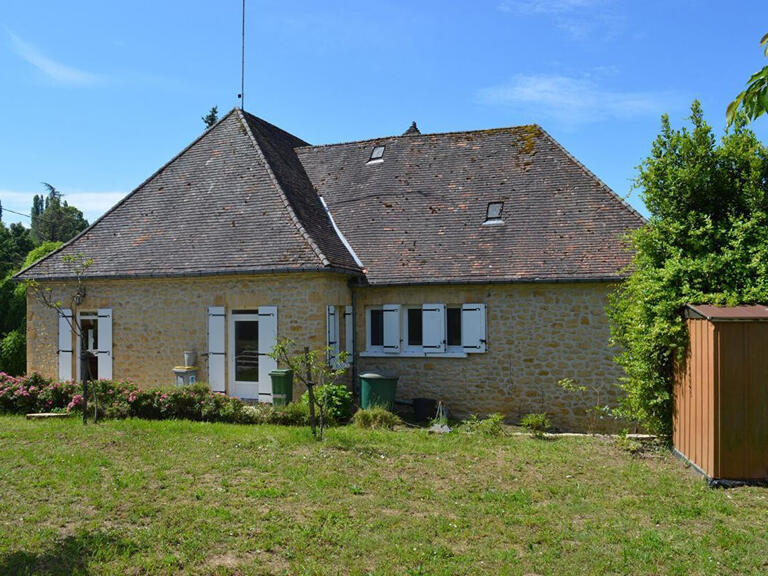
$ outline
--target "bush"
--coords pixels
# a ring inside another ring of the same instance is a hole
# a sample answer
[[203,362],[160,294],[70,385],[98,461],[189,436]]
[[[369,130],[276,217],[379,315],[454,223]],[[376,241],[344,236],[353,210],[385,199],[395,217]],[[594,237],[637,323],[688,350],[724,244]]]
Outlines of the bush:
[[396,415],[390,412],[383,407],[376,406],[366,409],[359,409],[354,415],[352,420],[356,426],[360,428],[377,429],[392,429],[401,422],[400,418]]
[[498,413],[494,413],[483,419],[479,419],[475,414],[463,421],[459,428],[462,432],[489,437],[495,437],[503,435],[505,432],[503,426],[504,416]]
[[[326,424],[336,424],[348,422],[352,416],[353,400],[352,394],[345,385],[336,383],[329,383],[322,386],[317,386],[314,391],[317,404],[324,407]],[[308,410],[309,401],[308,392],[305,392],[301,398],[301,403],[306,405]]]
[[663,116],[661,132],[653,144],[651,155],[640,165],[634,186],[641,191],[650,215],[647,224],[630,234],[630,240],[634,253],[629,278],[620,284],[610,300],[608,311],[611,320],[613,341],[619,345],[618,361],[625,371],[621,409],[627,420],[637,420],[649,431],[669,439],[672,431],[674,373],[676,365],[685,361],[688,339],[686,323],[681,313],[686,304],[738,305],[765,302],[768,296],[768,149],[740,119],[718,142],[712,129],[704,120],[700,104],[694,102],[689,127],[673,129],[667,116]]
[[26,366],[26,336],[23,328],[9,331],[0,341],[0,369],[7,373],[19,375],[24,373]]
[[551,425],[548,415],[545,413],[531,413],[524,416],[520,421],[520,425],[529,431],[532,436],[539,438],[543,436],[545,432],[550,429]]

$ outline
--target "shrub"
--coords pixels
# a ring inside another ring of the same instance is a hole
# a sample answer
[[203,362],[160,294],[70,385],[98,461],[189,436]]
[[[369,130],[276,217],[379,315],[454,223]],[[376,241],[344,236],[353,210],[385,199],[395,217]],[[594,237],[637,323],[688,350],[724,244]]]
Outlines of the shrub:
[[498,413],[494,413],[483,419],[479,419],[476,415],[472,415],[467,419],[463,421],[459,428],[462,432],[489,437],[495,437],[503,435],[505,432],[503,426],[504,416]]
[[718,142],[712,129],[704,120],[700,104],[694,102],[689,127],[674,129],[665,115],[649,157],[640,165],[634,186],[641,191],[650,215],[647,224],[630,234],[630,240],[634,253],[629,278],[618,286],[609,303],[613,342],[619,345],[618,363],[624,368],[622,410],[628,420],[638,420],[647,429],[668,439],[672,430],[674,373],[676,363],[684,361],[688,342],[687,326],[681,312],[686,304],[701,303],[727,305],[758,303],[768,301],[768,164],[768,148],[739,120]]
[[354,424],[359,428],[380,429],[392,429],[401,422],[400,418],[383,407],[376,406],[366,409],[360,409],[354,414],[353,419]]
[[545,432],[550,429],[551,425],[548,415],[545,413],[531,413],[524,416],[520,421],[520,425],[529,431],[532,436],[539,438],[543,436]]
[[[344,384],[334,383],[330,383],[316,387],[315,392],[316,403],[324,408],[324,412],[327,424],[335,424],[348,422],[352,415],[353,401],[352,394]],[[309,402],[308,391],[301,396],[301,403],[306,405],[308,409]]]

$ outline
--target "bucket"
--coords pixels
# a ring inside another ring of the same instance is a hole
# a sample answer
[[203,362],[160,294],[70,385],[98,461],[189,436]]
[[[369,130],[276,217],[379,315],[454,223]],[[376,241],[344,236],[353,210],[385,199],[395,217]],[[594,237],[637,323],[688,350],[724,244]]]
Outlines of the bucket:
[[194,351],[184,351],[184,365],[187,366],[195,366],[196,364],[196,352]]

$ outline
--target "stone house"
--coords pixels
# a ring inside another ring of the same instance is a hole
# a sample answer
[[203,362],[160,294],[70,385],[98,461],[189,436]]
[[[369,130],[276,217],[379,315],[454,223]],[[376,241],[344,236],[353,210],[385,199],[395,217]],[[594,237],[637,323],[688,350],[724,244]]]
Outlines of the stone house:
[[[441,398],[454,415],[500,412],[514,419],[527,412],[547,410],[560,428],[584,428],[586,407],[615,400],[620,369],[612,360],[605,307],[607,295],[630,260],[621,236],[643,224],[642,218],[538,126],[421,135],[414,124],[404,135],[316,147],[240,109],[234,109],[71,242],[19,273],[18,279],[33,279],[66,303],[74,290],[74,275],[64,256],[82,255],[93,260],[83,276],[85,295],[61,317],[31,296],[28,301],[28,370],[64,380],[78,377],[77,349],[96,353],[92,370],[100,378],[129,378],[142,385],[172,384],[172,367],[182,363],[184,350],[198,351],[200,375],[215,390],[250,399],[271,400],[270,372],[276,365],[267,355],[277,338],[290,337],[301,347],[331,347],[330,362],[341,349],[350,352],[351,382],[362,372],[373,370],[399,374],[398,399]],[[564,394],[556,383],[565,377],[589,387],[590,392],[579,397]],[[70,320],[82,327],[82,339],[72,329]]]

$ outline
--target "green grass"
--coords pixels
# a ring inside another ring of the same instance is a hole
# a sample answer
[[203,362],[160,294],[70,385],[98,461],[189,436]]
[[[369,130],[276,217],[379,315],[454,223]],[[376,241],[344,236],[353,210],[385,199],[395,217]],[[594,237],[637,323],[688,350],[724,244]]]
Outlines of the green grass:
[[325,442],[313,442],[307,429],[180,422],[114,421],[83,427],[77,420],[32,422],[16,417],[0,417],[0,574],[741,574],[768,573],[768,490],[757,488],[713,490],[666,452],[638,459],[621,451],[608,439],[570,437],[543,441],[524,436],[493,438],[462,434],[430,436],[422,431],[369,431],[349,427],[328,430]]

